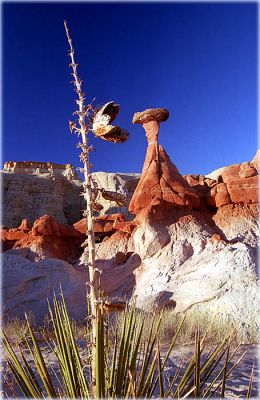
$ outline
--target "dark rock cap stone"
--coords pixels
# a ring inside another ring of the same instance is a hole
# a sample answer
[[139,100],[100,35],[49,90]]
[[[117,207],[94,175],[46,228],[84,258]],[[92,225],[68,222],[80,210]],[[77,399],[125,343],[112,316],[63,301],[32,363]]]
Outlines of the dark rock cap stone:
[[155,121],[162,122],[167,120],[169,116],[169,112],[167,109],[161,108],[155,108],[153,109],[147,109],[142,112],[136,112],[133,117],[133,121],[131,121],[135,124],[143,124],[151,121]]

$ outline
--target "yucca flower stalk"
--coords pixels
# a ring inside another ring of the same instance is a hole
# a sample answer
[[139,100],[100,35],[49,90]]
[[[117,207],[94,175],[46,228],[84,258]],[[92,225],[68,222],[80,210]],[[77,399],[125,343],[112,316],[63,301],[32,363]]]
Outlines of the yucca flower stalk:
[[92,380],[93,378],[92,386],[95,387],[96,381],[96,351],[97,347],[96,340],[96,323],[98,323],[99,317],[99,281],[98,272],[95,265],[95,239],[94,228],[93,207],[92,196],[91,179],[89,155],[93,148],[94,147],[88,145],[88,134],[90,127],[90,119],[89,119],[92,108],[92,104],[85,105],[85,96],[82,89],[82,80],[79,78],[77,70],[78,65],[75,61],[73,44],[69,32],[66,21],[64,21],[64,25],[69,45],[69,55],[71,59],[71,63],[69,65],[72,70],[73,82],[78,98],[76,101],[78,109],[75,113],[78,117],[78,125],[74,122],[70,122],[70,129],[81,136],[81,141],[78,145],[81,149],[80,158],[84,167],[82,171],[84,175],[84,182],[83,184],[86,203],[88,250],[88,265],[89,275],[90,297],[90,306],[92,321]]

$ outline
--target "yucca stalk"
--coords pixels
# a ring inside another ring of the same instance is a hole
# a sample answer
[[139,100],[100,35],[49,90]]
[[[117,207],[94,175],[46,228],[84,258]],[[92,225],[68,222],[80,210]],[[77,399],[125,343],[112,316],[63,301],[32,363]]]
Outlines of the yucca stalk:
[[88,248],[88,264],[89,274],[90,296],[91,311],[92,319],[92,385],[93,395],[95,394],[96,376],[96,349],[97,351],[96,334],[98,331],[96,328],[96,320],[99,324],[99,285],[96,267],[95,266],[95,241],[94,226],[93,211],[92,194],[90,169],[89,154],[92,150],[92,146],[89,146],[88,141],[89,123],[86,122],[87,117],[88,118],[92,108],[91,103],[85,106],[85,98],[82,89],[82,80],[79,78],[77,70],[78,65],[75,61],[73,44],[69,32],[66,21],[64,21],[65,30],[69,45],[69,55],[71,59],[70,66],[72,70],[73,82],[78,98],[76,102],[78,106],[78,110],[74,113],[78,116],[78,128],[75,123],[70,123],[71,130],[74,131],[80,135],[82,142],[78,144],[82,151],[80,157],[80,158],[83,163],[84,184],[83,184],[85,196],[87,212],[87,226]]

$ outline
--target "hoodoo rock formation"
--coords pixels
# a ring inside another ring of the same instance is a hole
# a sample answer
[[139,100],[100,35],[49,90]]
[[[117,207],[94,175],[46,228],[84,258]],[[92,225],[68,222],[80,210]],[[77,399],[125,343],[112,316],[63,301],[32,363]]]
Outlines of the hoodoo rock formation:
[[158,137],[160,122],[167,120],[169,114],[167,110],[163,109],[149,109],[140,113],[136,113],[133,118],[133,123],[142,125],[145,130],[148,143],[146,156],[140,180],[129,205],[129,211],[136,215],[141,213],[143,217],[149,217],[156,221],[160,221],[172,207],[184,207],[190,210],[199,208],[200,202],[200,196],[190,186],[187,182],[181,175],[175,165],[172,163],[163,147],[158,145]]

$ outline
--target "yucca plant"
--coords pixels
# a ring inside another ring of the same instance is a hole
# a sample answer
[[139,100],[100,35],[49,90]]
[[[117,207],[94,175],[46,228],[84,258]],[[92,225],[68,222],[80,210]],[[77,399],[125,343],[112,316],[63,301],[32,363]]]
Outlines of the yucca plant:
[[[86,324],[85,348],[87,354],[83,357],[74,337],[71,320],[68,313],[64,297],[61,292],[61,299],[53,298],[53,305],[49,305],[49,311],[54,334],[54,340],[46,342],[53,356],[56,360],[57,368],[50,367],[46,361],[44,353],[39,344],[30,322],[26,320],[29,334],[24,337],[24,346],[20,348],[20,355],[14,350],[4,331],[3,341],[7,363],[23,395],[28,398],[90,398],[94,396],[98,398],[149,398],[157,396],[179,398],[191,397],[196,398],[209,398],[218,394],[221,398],[225,398],[225,388],[227,379],[240,361],[232,362],[239,349],[238,345],[231,353],[231,338],[227,337],[219,344],[207,352],[205,343],[206,335],[202,337],[198,327],[195,335],[194,352],[190,358],[182,361],[177,365],[174,373],[168,371],[168,362],[184,324],[185,316],[175,331],[170,344],[163,357],[161,349],[160,334],[161,314],[157,320],[154,315],[151,321],[148,336],[143,334],[146,319],[143,313],[137,311],[134,304],[127,307],[123,314],[123,322],[118,329],[115,336],[109,335],[113,321],[107,314],[101,311],[95,322],[96,347],[95,372],[93,367],[91,347],[92,333],[90,324]],[[248,390],[247,399],[251,395],[253,376],[252,371]],[[95,376],[95,393],[92,392],[93,372]]]
[[84,166],[80,169],[84,176],[83,190],[82,194],[86,201],[87,230],[88,260],[89,280],[88,284],[89,286],[90,312],[92,317],[91,321],[92,333],[92,375],[92,389],[100,378],[95,375],[96,356],[98,361],[100,356],[95,354],[98,348],[96,335],[99,335],[99,330],[95,323],[103,319],[102,315],[99,315],[102,311],[100,295],[100,280],[99,271],[96,267],[95,260],[95,244],[94,221],[94,209],[95,205],[93,199],[98,192],[96,187],[93,194],[92,186],[94,185],[90,171],[91,167],[89,156],[94,147],[89,144],[88,136],[89,132],[93,132],[97,136],[105,140],[117,143],[122,143],[128,139],[128,132],[116,126],[110,124],[116,117],[120,109],[119,105],[113,102],[109,102],[99,110],[93,110],[92,102],[85,104],[85,95],[82,88],[83,81],[78,74],[78,65],[75,60],[75,52],[66,21],[64,21],[64,25],[69,47],[70,67],[72,71],[73,81],[71,82],[77,95],[76,103],[78,109],[72,114],[77,116],[76,121],[69,121],[70,131],[76,133],[81,139],[77,146],[81,149],[80,158]]

